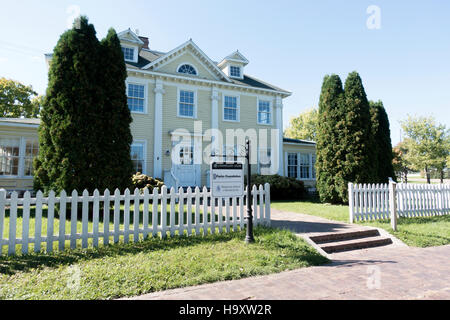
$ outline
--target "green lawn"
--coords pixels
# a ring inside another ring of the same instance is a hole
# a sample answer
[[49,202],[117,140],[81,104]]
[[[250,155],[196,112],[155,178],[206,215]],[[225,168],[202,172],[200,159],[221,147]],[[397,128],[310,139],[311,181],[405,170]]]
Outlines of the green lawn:
[[319,254],[302,240],[289,231],[259,227],[255,229],[256,243],[251,245],[244,244],[245,231],[218,235],[179,237],[163,240],[152,238],[139,243],[114,245],[86,250],[77,249],[55,254],[35,254],[24,256],[0,257],[0,299],[110,299],[143,294],[167,289],[273,273],[326,263],[328,260]]
[[[398,231],[394,232],[391,228],[390,224],[390,220],[371,222],[358,222],[359,224],[364,225],[378,227],[384,229],[398,238],[408,245],[415,247],[424,247],[445,245],[450,244],[450,215],[445,216],[410,218],[400,218],[398,221]],[[272,208],[284,211],[294,212],[317,216],[336,221],[349,223],[349,206],[339,205],[322,204],[317,201],[297,201],[295,202],[274,202],[271,204]]]

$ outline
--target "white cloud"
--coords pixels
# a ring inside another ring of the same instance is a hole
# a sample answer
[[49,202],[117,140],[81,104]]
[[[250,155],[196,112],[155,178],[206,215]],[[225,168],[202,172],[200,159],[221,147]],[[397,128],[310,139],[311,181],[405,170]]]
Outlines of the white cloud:
[[0,55],[0,63],[3,63],[8,61],[8,59],[4,57],[1,57]]

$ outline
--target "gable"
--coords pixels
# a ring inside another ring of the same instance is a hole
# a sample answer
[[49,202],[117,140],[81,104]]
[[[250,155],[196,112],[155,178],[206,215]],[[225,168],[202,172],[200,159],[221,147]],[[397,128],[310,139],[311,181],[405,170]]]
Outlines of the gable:
[[[221,79],[209,69],[210,68],[206,65],[197,57],[190,51],[187,51],[182,54],[176,58],[167,62],[167,63],[160,66],[154,69],[155,71],[177,75],[181,76],[196,77],[204,79],[211,80],[220,81]],[[183,64],[187,64],[191,65],[195,68],[197,72],[197,76],[184,74],[178,72],[178,68]]]
[[[149,64],[142,69],[146,70],[159,71],[179,75],[183,75],[191,77],[197,77],[205,79],[214,80],[225,81],[230,83],[231,81],[215,63],[191,40],[189,40],[180,46],[167,53]],[[183,63],[189,63],[198,69],[199,76],[188,75],[182,74],[177,72],[177,68]],[[182,61],[183,58],[188,60]]]

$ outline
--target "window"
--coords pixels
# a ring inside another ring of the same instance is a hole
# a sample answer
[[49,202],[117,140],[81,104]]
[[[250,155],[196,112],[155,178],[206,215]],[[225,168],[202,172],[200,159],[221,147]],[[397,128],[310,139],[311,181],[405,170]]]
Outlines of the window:
[[271,169],[271,149],[261,149],[259,153],[259,162],[260,174],[263,175],[270,175],[272,174]]
[[144,85],[130,84],[128,84],[128,106],[131,112],[138,112],[142,113],[144,112],[145,96],[144,89]]
[[225,96],[224,99],[224,105],[223,116],[224,120],[229,121],[238,121],[238,98],[236,97]]
[[315,166],[316,162],[316,155],[314,154],[312,154],[312,178],[315,179],[316,179],[316,170]]
[[310,155],[308,154],[300,154],[300,179],[310,179],[310,169],[311,165],[310,160]]
[[179,155],[180,157],[180,164],[183,165],[193,165],[194,160],[193,155],[194,147],[192,146],[181,146]]
[[295,153],[289,153],[288,156],[288,177],[293,178],[298,178],[298,174],[297,170],[298,166],[298,155]]
[[122,47],[122,51],[124,56],[124,59],[127,61],[135,61],[135,56],[134,58],[135,53],[135,49],[133,48],[126,47]]
[[34,139],[27,139],[25,143],[26,143],[25,155],[24,160],[24,175],[27,176],[32,176],[34,172],[33,171],[33,161],[35,157],[37,157],[39,149],[39,141]]
[[241,78],[241,68],[236,66],[230,66],[230,76],[233,77]]
[[179,116],[185,117],[189,117],[193,118],[194,116],[195,104],[194,93],[195,92],[191,91],[180,90],[179,95]]
[[197,75],[197,73],[196,69],[192,66],[188,64],[184,64],[178,68],[178,72],[181,73],[192,75]]
[[20,138],[0,138],[0,176],[19,176],[19,166],[20,144]]
[[145,162],[144,147],[144,143],[138,143],[136,142],[131,145],[131,157],[133,164],[135,172],[139,172],[142,173],[144,172]]
[[259,124],[263,124],[270,125],[272,122],[271,111],[270,102],[268,101],[259,101],[258,106],[258,122]]

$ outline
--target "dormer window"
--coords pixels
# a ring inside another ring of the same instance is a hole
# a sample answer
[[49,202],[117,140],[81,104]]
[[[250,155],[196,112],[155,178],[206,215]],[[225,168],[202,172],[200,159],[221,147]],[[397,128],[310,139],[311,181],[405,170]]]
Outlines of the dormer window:
[[241,78],[241,68],[236,66],[230,66],[230,76],[232,77]]
[[122,47],[122,51],[124,56],[125,61],[135,62],[135,48],[127,47]]
[[188,64],[183,64],[178,68],[177,72],[180,73],[191,75],[198,75],[197,71],[196,70],[192,65]]

